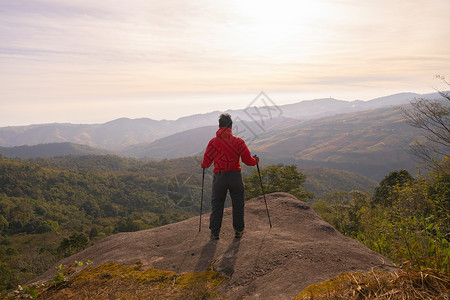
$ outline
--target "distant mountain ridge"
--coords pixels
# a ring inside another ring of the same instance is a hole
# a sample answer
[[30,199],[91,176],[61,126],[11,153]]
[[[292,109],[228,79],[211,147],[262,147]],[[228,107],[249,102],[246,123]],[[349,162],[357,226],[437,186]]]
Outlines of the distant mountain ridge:
[[361,111],[391,106],[403,105],[408,103],[416,98],[431,98],[438,97],[437,93],[423,95],[414,93],[400,93],[392,95],[378,98],[367,101],[358,100],[352,101],[344,101],[331,98],[327,98],[312,100],[308,100],[297,103],[285,105],[281,106],[285,117],[300,119],[310,119],[345,113]]
[[41,144],[30,146],[1,147],[0,148],[0,155],[5,157],[14,158],[16,157],[25,159],[32,158],[43,158],[67,155],[102,155],[113,154],[113,152],[107,150],[103,150],[83,145],[71,143],[65,142],[67,143],[53,143]]
[[[146,143],[184,131],[210,125],[216,125],[219,111],[209,113],[193,115],[180,118],[176,120],[154,120],[147,118],[132,119],[122,118],[101,124],[73,124],[65,123],[43,124],[23,126],[0,127],[0,146],[7,147],[48,143],[58,143],[67,142],[86,145],[93,147],[115,151],[121,150],[132,145]],[[398,105],[407,103],[415,98],[439,98],[439,93],[427,94],[402,93],[366,101],[347,101],[332,99],[322,99],[303,101],[293,104],[274,106],[278,113],[274,118],[280,117],[300,119],[309,119],[388,106]],[[248,108],[237,110],[228,110],[234,120],[247,121],[253,121],[260,116],[250,114]],[[264,112],[264,107],[260,108]]]
[[[380,179],[392,170],[401,169],[413,169],[417,164],[408,153],[409,145],[419,138],[423,133],[419,130],[407,124],[400,111],[390,107],[349,113],[308,120],[302,120],[283,118],[265,121],[264,130],[257,131],[259,126],[249,122],[236,124],[237,127],[251,128],[238,135],[244,138],[252,153],[257,153],[265,163],[276,163],[294,164],[300,166],[318,166],[355,172],[376,180]],[[144,145],[131,146],[121,153],[141,158],[177,158],[202,154],[207,143],[215,134],[217,127],[209,126],[189,130],[166,137]]]
[[[141,158],[166,159],[198,155],[202,153],[210,139],[215,136],[218,126],[205,126],[179,132],[156,140],[150,143],[132,145],[120,151],[123,155]],[[281,117],[270,120],[265,120],[263,125],[256,122],[249,122],[241,121],[233,122],[233,133],[242,138],[249,144],[267,132],[275,132],[289,126],[297,124],[299,120]]]

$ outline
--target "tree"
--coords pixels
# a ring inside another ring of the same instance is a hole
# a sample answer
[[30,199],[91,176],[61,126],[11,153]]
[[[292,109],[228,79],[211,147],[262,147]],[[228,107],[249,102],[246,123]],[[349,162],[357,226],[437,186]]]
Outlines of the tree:
[[73,234],[68,237],[69,238],[64,238],[60,243],[59,247],[57,248],[58,252],[63,254],[66,257],[71,255],[86,248],[89,244],[89,239],[87,235],[83,233],[73,233]]
[[[425,141],[416,141],[411,147],[411,151],[420,161],[428,163],[431,162],[436,165],[435,159],[444,157],[450,155],[450,92],[438,91],[442,99],[431,100],[423,99],[419,99],[412,101],[409,109],[401,107],[403,114],[409,124],[414,127],[426,130]],[[443,76],[436,76],[446,84],[450,86],[450,82],[446,81]]]
[[3,215],[0,215],[0,233],[7,230],[9,226],[9,223]]
[[425,176],[419,175],[413,180],[402,185],[396,185],[390,193],[390,207],[378,205],[361,209],[359,213],[360,229],[357,239],[367,246],[391,259],[396,263],[406,263],[418,268],[432,268],[447,274],[450,259],[449,244],[449,206],[450,171],[448,166],[440,166],[439,169],[446,169],[446,175],[441,171],[437,172],[436,169],[431,169]]
[[392,171],[386,176],[384,178],[375,189],[374,194],[372,201],[372,204],[380,204],[384,206],[392,206],[392,193],[395,187],[400,186],[404,186],[408,182],[412,181],[413,177],[409,173],[409,172],[403,169],[399,171]]
[[324,198],[316,201],[312,204],[312,208],[327,222],[329,223],[339,231],[345,235],[355,237],[358,233],[360,225],[359,212],[362,208],[367,206],[369,201],[369,197],[366,193],[356,190],[349,191],[351,192],[343,191],[335,192],[327,194]]
[[[261,177],[265,193],[282,192],[290,193],[299,199],[305,201],[314,197],[312,193],[305,191],[302,187],[307,177],[299,171],[295,165],[286,166],[283,164],[269,166],[261,170]],[[246,192],[246,198],[249,199],[262,195],[259,175],[257,170],[244,179]]]
[[10,268],[6,263],[0,262],[0,292],[5,291],[14,287],[14,284],[16,284],[16,280],[14,277],[13,271]]
[[99,206],[96,201],[90,200],[86,200],[88,201],[84,202],[80,208],[80,209],[84,210],[86,214],[96,218],[100,217],[101,213],[101,210]]

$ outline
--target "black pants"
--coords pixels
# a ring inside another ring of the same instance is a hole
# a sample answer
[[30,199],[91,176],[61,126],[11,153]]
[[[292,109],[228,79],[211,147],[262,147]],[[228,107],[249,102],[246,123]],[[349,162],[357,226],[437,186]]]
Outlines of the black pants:
[[245,203],[244,198],[244,186],[241,173],[240,171],[230,171],[228,172],[218,173],[214,174],[212,186],[212,203],[211,201],[210,229],[212,234],[217,235],[220,233],[222,222],[224,206],[228,190],[229,190],[232,201],[233,227],[235,231],[244,231],[244,207]]

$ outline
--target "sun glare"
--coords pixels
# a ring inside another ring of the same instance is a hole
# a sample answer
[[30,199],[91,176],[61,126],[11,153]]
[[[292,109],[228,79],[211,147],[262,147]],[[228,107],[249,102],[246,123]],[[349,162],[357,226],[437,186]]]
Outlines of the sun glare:
[[282,0],[276,1],[262,0],[248,0],[246,1],[236,1],[234,9],[239,17],[239,28],[235,31],[241,50],[251,51],[252,55],[257,56],[273,56],[274,52],[281,54],[280,59],[287,59],[294,54],[289,52],[290,48],[298,47],[299,45],[293,42],[314,40],[319,35],[317,31],[320,26],[319,22],[329,14],[329,8],[320,1],[304,1]]
[[257,23],[290,23],[292,22],[307,23],[312,20],[318,15],[320,14],[324,7],[320,1],[284,0],[273,1],[273,0],[246,0],[242,1],[236,1],[236,8],[238,13],[248,18],[249,21]]

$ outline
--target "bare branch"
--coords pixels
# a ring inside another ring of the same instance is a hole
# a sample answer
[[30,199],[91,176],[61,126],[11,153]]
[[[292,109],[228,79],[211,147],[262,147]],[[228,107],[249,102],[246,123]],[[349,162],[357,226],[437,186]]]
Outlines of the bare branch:
[[[422,162],[431,162],[436,161],[436,158],[447,156],[450,154],[450,97],[449,92],[438,91],[442,98],[434,100],[422,99],[417,99],[411,102],[409,107],[399,107],[403,115],[411,126],[421,129],[428,133],[425,137],[427,142],[417,142],[411,146],[410,152]],[[442,76],[436,76],[445,83],[450,86],[450,83]]]

